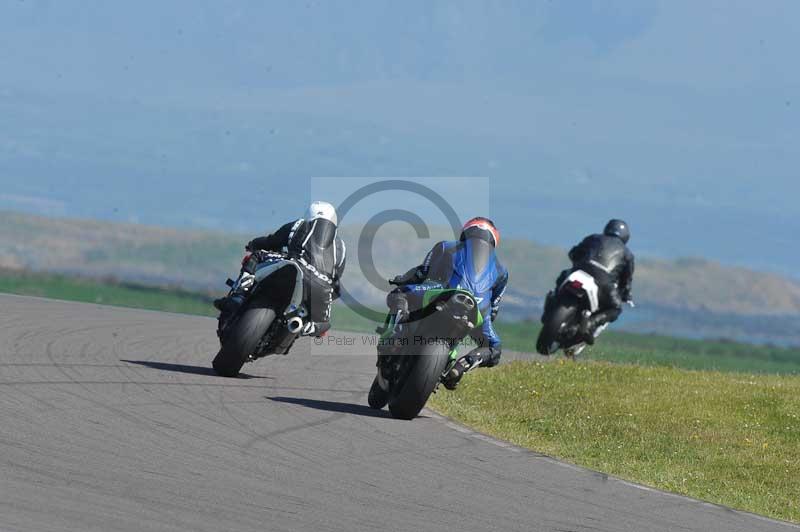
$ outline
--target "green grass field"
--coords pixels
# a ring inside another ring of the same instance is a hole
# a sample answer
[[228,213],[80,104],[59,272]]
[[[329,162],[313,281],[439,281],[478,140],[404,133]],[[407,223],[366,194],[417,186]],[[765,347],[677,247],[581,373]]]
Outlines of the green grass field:
[[598,362],[573,363],[562,360],[558,363],[515,362],[489,370],[478,370],[467,375],[455,393],[438,392],[430,402],[435,410],[477,430],[534,450],[616,476],[690,496],[786,520],[800,520],[800,376],[753,375]]
[[0,292],[111,305],[208,316],[216,315],[216,311],[211,304],[213,298],[209,295],[190,292],[180,290],[109,281],[102,281],[50,274],[28,273],[0,270]]

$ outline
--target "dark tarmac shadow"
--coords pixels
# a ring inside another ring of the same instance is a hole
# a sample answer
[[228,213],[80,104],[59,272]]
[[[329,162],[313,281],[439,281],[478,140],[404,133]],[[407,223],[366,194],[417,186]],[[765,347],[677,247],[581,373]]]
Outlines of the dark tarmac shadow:
[[[211,376],[220,376],[209,366],[199,366],[171,363],[147,360],[130,360],[122,359],[119,361],[127,363],[139,365],[158,370],[175,372],[198,375]],[[272,379],[273,377],[251,375],[241,372],[237,378],[244,379]]]
[[276,402],[300,405],[309,408],[326,411],[351,414],[369,417],[384,418],[391,418],[390,412],[383,410],[376,410],[371,408],[366,405],[351,403],[303,398],[278,396],[276,397],[265,397]]

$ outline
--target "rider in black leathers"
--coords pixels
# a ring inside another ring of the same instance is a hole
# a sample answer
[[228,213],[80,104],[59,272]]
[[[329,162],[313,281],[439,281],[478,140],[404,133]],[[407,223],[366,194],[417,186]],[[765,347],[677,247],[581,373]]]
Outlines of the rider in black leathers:
[[[598,327],[616,321],[622,311],[623,303],[631,301],[631,293],[634,270],[634,255],[626,245],[630,237],[630,231],[628,226],[623,220],[613,219],[607,223],[602,234],[589,235],[569,251],[569,257],[573,264],[572,268],[562,272],[556,283],[556,291],[570,274],[577,270],[582,270],[594,277],[599,289],[599,310],[592,315],[583,317],[579,331],[584,341],[590,345],[594,344],[594,334]],[[548,296],[546,305],[553,301],[552,292]]]
[[[309,207],[305,217],[285,224],[272,234],[252,239],[246,246],[246,250],[254,255],[243,263],[242,275],[252,275],[262,253],[278,253],[297,260],[307,273],[307,289],[311,292],[310,297],[324,303],[312,317],[315,322],[328,322],[330,317],[330,307],[333,300],[339,297],[341,277],[345,268],[346,250],[344,243],[337,233],[337,215],[333,206],[326,202],[314,201]],[[222,312],[221,319],[235,311],[242,299],[234,294],[215,300],[213,305]]]

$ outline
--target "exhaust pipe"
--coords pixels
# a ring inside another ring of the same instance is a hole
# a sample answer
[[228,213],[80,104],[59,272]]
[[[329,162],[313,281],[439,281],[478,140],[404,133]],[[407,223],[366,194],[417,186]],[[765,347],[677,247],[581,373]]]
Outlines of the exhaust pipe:
[[287,323],[287,328],[290,333],[295,334],[299,333],[302,331],[304,324],[300,317],[295,316],[289,319]]

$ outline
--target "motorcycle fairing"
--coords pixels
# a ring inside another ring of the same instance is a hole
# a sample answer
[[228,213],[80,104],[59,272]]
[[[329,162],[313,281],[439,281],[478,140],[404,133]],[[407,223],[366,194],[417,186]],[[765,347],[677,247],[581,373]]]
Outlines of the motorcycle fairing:
[[588,298],[590,306],[589,310],[593,313],[599,311],[599,289],[594,277],[582,270],[576,270],[570,274],[558,289],[563,289],[565,285],[575,282],[580,283],[582,292],[585,292]]
[[433,301],[449,294],[461,293],[471,298],[476,301],[475,311],[473,317],[475,321],[474,322],[475,327],[479,327],[482,326],[484,319],[482,313],[477,310],[477,301],[474,295],[469,291],[461,289],[430,288],[423,293],[423,307],[429,306]]
[[303,283],[304,275],[302,269],[294,261],[283,259],[276,259],[260,263],[256,268],[255,276],[258,283],[284,268],[289,268],[294,270],[294,284],[291,297],[284,313],[285,315],[294,311],[302,305],[303,297]]

